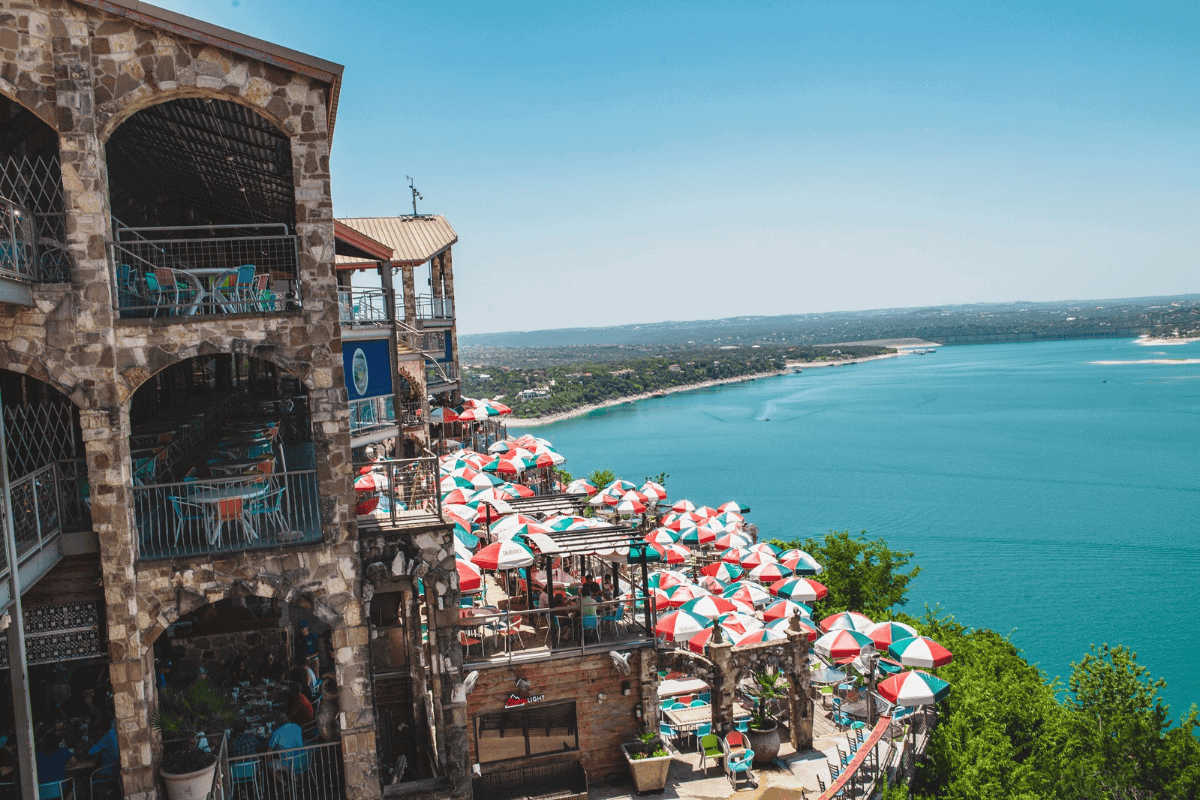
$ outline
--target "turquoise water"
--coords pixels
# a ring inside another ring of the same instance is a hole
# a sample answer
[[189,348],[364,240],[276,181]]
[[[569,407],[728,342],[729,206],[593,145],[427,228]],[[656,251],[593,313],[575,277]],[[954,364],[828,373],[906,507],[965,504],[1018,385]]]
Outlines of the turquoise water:
[[944,348],[937,353],[831,368],[653,399],[530,430],[553,440],[576,476],[605,467],[634,482],[666,470],[670,495],[714,506],[731,498],[749,507],[762,537],[794,538],[847,529],[885,538],[893,548],[912,550],[923,571],[910,589],[909,611],[939,604],[961,622],[1007,633],[1049,675],[1063,678],[1091,643],[1129,644],[1154,674],[1169,680],[1165,695],[1176,717],[1200,699],[1200,641],[1187,633],[1198,609],[1197,581],[1200,576],[1200,364],[1100,366],[1090,361],[1200,357],[1200,344],[1144,348],[1124,339]]

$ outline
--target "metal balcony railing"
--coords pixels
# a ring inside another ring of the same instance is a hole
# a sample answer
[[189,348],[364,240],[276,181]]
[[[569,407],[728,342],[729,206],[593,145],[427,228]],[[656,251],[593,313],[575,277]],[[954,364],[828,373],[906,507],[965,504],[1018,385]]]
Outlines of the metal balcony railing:
[[380,428],[398,425],[408,426],[419,425],[421,420],[420,413],[421,408],[420,403],[406,403],[400,405],[400,415],[396,414],[394,398],[388,397],[369,398],[350,402],[350,429],[352,436],[362,434]]
[[37,279],[38,265],[36,226],[33,213],[6,198],[0,197],[0,275],[32,282]]
[[113,241],[108,242],[109,258],[114,274],[114,305],[122,318],[168,317],[293,310],[299,308],[298,237],[288,234],[286,225],[226,225],[161,228],[130,228],[116,223]]
[[454,317],[453,300],[447,297],[432,295],[419,295],[415,297],[417,319],[426,320],[452,320]]
[[341,800],[344,796],[343,767],[341,743],[336,741],[247,756],[225,758],[220,795],[215,794],[218,787],[214,786],[214,800],[233,797],[237,794],[244,798],[252,797],[261,800]]
[[458,365],[453,362],[438,362],[435,364],[427,362],[426,367],[426,386],[431,389],[439,385],[446,385],[454,383],[458,381],[459,377]]
[[[62,487],[58,463],[53,462],[20,478],[10,482],[10,498],[18,560],[22,564],[26,558],[41,549],[63,530],[62,504],[60,494]],[[0,547],[0,576],[7,575],[9,566],[4,548]],[[5,524],[2,509],[0,509],[0,526]]]
[[416,459],[382,460],[353,464],[356,477],[357,511],[360,519],[370,516],[383,526],[402,527],[442,522],[440,489],[438,459],[434,457]]
[[362,327],[383,326],[388,324],[388,292],[383,289],[353,289],[339,291],[338,295],[341,323],[343,327]]
[[132,487],[138,527],[139,558],[147,560],[217,554],[279,546],[319,542],[322,538],[316,470],[297,471],[147,485]]

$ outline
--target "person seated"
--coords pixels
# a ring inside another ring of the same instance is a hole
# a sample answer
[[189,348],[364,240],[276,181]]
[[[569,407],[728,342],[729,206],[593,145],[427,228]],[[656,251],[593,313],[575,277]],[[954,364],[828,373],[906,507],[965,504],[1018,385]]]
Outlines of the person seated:
[[306,696],[311,700],[315,700],[320,694],[321,681],[307,663],[302,662],[297,664],[290,673],[290,679],[301,686]]
[[232,722],[232,731],[233,737],[230,741],[229,748],[230,757],[235,757],[256,755],[262,750],[264,743],[261,737],[249,730],[249,725],[245,719],[239,717]]
[[99,774],[104,777],[116,777],[119,772],[119,763],[120,759],[115,717],[110,719],[104,734],[88,751],[89,755],[100,755],[100,765]]
[[239,655],[233,661],[229,669],[229,684],[234,685],[242,683],[248,683],[254,681],[254,675],[249,667],[245,656]]
[[593,617],[597,616],[597,601],[595,595],[595,590],[589,588],[581,592],[580,608],[582,616],[587,617]]
[[263,681],[278,682],[283,680],[286,673],[284,665],[277,661],[276,654],[273,650],[267,652],[263,663],[259,666],[258,673],[258,680]]
[[603,577],[601,589],[602,595],[604,601],[613,601],[615,594],[611,575],[606,575]]
[[276,725],[268,744],[269,751],[280,751],[277,757],[273,759],[270,765],[278,778],[286,779],[288,774],[302,771],[307,765],[307,752],[294,749],[304,747],[303,736],[300,726],[288,720],[288,716],[282,713],[276,716]]
[[294,682],[289,689],[287,704],[287,715],[290,720],[301,726],[312,723],[314,719],[314,711],[311,703],[302,690],[300,684]]
[[53,788],[48,788],[39,792],[42,800],[62,797],[59,786],[66,778],[66,771],[76,766],[77,762],[72,752],[61,745],[59,735],[54,732],[48,732],[42,738],[41,745],[36,755],[36,767],[38,784],[54,784]]

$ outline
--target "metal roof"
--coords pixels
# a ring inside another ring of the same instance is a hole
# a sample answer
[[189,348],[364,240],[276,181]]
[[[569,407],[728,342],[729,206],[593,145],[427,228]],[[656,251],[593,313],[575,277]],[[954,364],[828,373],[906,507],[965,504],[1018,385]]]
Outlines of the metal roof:
[[393,249],[392,264],[420,265],[459,240],[457,234],[444,217],[439,215],[424,215],[418,216],[355,218],[341,218],[337,221]]
[[199,20],[137,0],[73,0],[82,5],[127,18],[151,27],[172,32],[200,42],[253,58],[329,84],[330,90],[327,118],[330,139],[332,139],[344,67],[339,64]]

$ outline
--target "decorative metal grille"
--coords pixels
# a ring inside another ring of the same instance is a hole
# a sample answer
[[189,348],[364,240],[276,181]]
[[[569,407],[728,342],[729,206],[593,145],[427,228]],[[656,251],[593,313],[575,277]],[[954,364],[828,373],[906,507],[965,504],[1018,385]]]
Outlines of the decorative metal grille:
[[[41,664],[95,657],[105,655],[105,647],[100,638],[98,605],[93,600],[61,605],[24,608],[25,641],[28,664]],[[0,668],[7,668],[9,664],[6,638],[0,637]]]
[[53,461],[78,458],[75,409],[69,399],[52,393],[48,399],[35,405],[5,406],[4,417],[8,442],[8,463],[10,480],[26,475]]
[[29,247],[36,245],[37,262],[34,276],[37,280],[59,282],[68,281],[73,261],[66,244],[66,230],[60,166],[57,158],[40,156],[35,158],[15,157],[0,159],[0,198],[4,198],[28,211],[33,221]]

